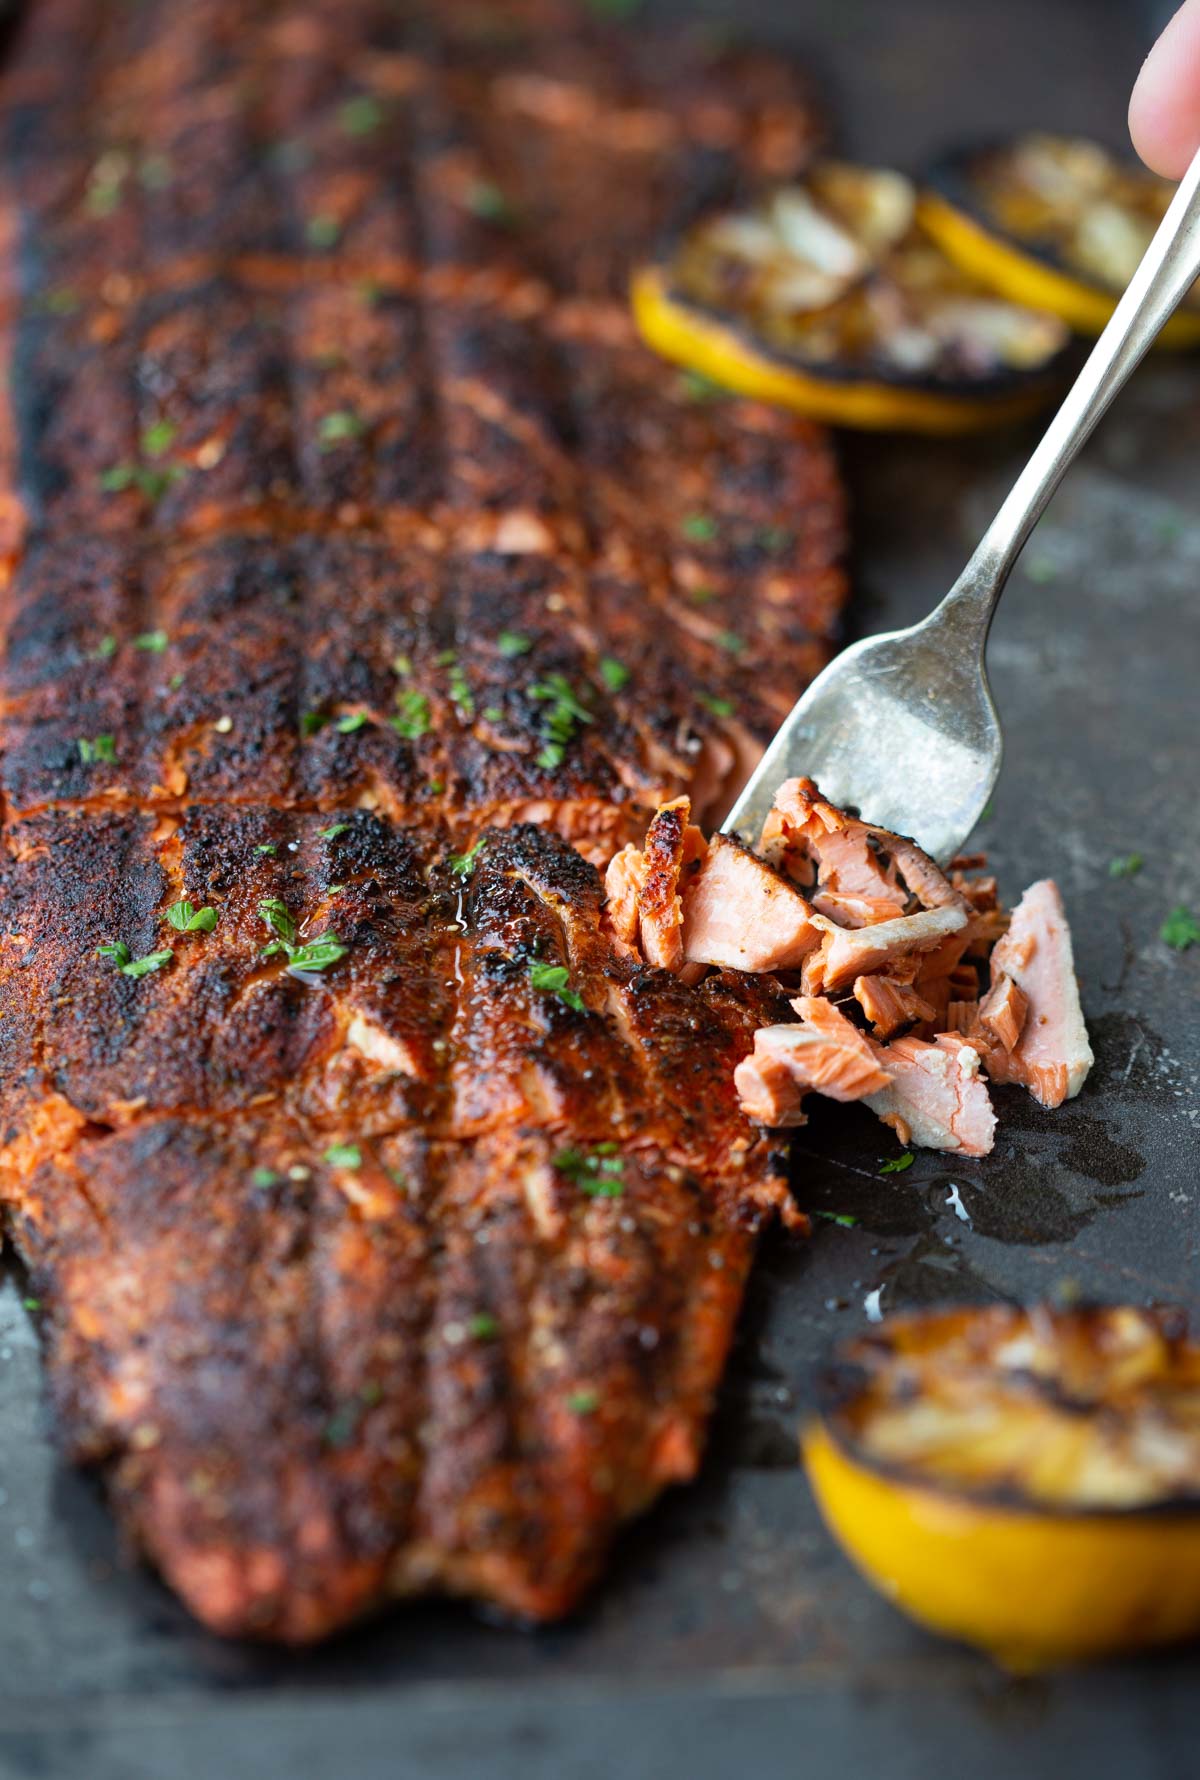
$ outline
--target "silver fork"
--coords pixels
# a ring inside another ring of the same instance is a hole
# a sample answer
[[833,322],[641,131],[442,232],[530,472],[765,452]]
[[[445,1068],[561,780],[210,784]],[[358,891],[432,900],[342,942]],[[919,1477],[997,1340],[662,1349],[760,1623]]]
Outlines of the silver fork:
[[1021,550],[1068,467],[1200,272],[1200,153],[1196,154],[1140,265],[1067,396],[959,579],[931,615],[913,627],[860,640],[842,653],[810,686],[778,731],[722,827],[755,843],[777,787],[788,776],[808,774],[833,803],[854,808],[870,821],[911,837],[943,864],[961,850],[991,797],[1002,758],[1002,733],[986,674],[986,644],[996,605]]

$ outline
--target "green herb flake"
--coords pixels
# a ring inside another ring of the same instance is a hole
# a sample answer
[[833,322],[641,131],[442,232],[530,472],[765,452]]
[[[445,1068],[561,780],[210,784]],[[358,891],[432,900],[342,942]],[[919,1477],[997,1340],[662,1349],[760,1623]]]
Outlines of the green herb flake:
[[91,659],[102,661],[109,661],[115,656],[118,645],[115,636],[111,634],[105,634],[93,652]]
[[499,1322],[495,1316],[486,1312],[479,1312],[471,1316],[466,1323],[467,1334],[472,1338],[479,1340],[492,1340],[499,1334]]
[[115,739],[110,733],[90,739],[79,737],[78,746],[81,762],[86,765],[104,762],[112,765],[116,762]]
[[341,226],[337,218],[329,214],[321,213],[309,218],[305,228],[305,240],[310,247],[321,250],[328,250],[337,245],[341,235]]
[[29,1312],[39,1312],[43,1307],[42,1300],[36,1297],[29,1296],[22,1299],[23,1308]]
[[450,856],[449,865],[452,872],[461,877],[468,878],[473,874],[477,860],[486,844],[485,837],[480,836],[466,852]]
[[277,1184],[280,1178],[276,1171],[264,1166],[258,1166],[253,1169],[250,1177],[252,1185],[258,1189],[268,1189]]
[[713,715],[719,718],[728,718],[734,715],[735,708],[733,703],[727,698],[701,692],[696,695],[701,705]]
[[141,447],[144,454],[152,458],[159,458],[169,449],[177,436],[178,427],[168,419],[161,418],[146,428],[141,435]]
[[61,286],[46,293],[40,305],[46,312],[58,316],[66,316],[76,313],[81,306],[78,292],[71,287]]
[[475,701],[465,674],[461,666],[455,665],[450,670],[448,677],[450,697],[458,712],[465,719],[473,718],[475,711]]
[[722,650],[734,656],[740,656],[746,652],[747,645],[744,639],[735,632],[730,630],[723,630],[716,634],[715,642]]
[[343,132],[352,137],[361,138],[373,133],[383,124],[384,114],[381,104],[372,95],[362,94],[347,99],[339,106],[338,121]]
[[530,966],[529,977],[532,988],[538,992],[553,995],[575,1011],[586,1012],[586,1005],[579,993],[568,986],[570,974],[568,968],[534,961]]
[[327,934],[318,939],[298,947],[288,948],[288,972],[318,972],[324,970],[347,955],[350,948],[335,936]]
[[1173,949],[1181,952],[1200,942],[1200,923],[1187,907],[1181,905],[1172,910],[1160,930],[1160,937],[1165,944]]
[[157,971],[172,961],[174,954],[170,949],[164,949],[119,965],[122,974],[132,978],[139,978]]
[[175,691],[179,690],[184,683],[184,676],[182,672],[175,672],[170,677],[167,683],[170,690]]
[[1047,556],[1034,554],[1029,557],[1025,564],[1025,572],[1028,579],[1038,585],[1049,584],[1057,578],[1057,567],[1053,560]]
[[710,584],[700,584],[690,589],[688,597],[697,604],[704,604],[709,603],[718,598],[718,590]]
[[504,711],[502,707],[493,704],[483,707],[482,716],[488,721],[493,723],[500,722],[504,717]]
[[181,933],[202,932],[209,933],[215,929],[218,919],[216,910],[209,905],[197,909],[190,901],[182,900],[170,906],[165,913],[165,917],[171,926]]
[[276,843],[260,843],[255,846],[254,850],[256,854],[267,856],[276,856],[278,852],[278,847]]
[[121,969],[130,962],[131,954],[128,947],[124,941],[102,943],[95,952],[97,957],[110,960]]
[[497,647],[500,654],[504,659],[514,659],[528,653],[532,647],[532,640],[526,635],[509,630],[502,630],[497,637]]
[[692,513],[685,516],[681,522],[680,529],[682,534],[688,541],[699,544],[713,542],[718,537],[718,525],[714,518],[704,513]]
[[400,736],[413,740],[418,739],[429,732],[431,721],[429,700],[424,694],[414,689],[407,689],[397,696],[397,710],[390,720],[391,726]]
[[467,187],[464,200],[467,209],[478,218],[500,226],[511,227],[517,219],[516,210],[500,186],[488,179],[475,179]]
[[859,1222],[858,1218],[849,1214],[842,1214],[818,1209],[814,1214],[821,1219],[846,1228],[856,1227]]
[[286,945],[290,945],[295,941],[297,930],[295,920],[281,899],[272,897],[260,899],[258,906],[258,914],[263,923]]
[[544,745],[536,757],[537,764],[552,771],[563,763],[567,744],[572,740],[579,725],[592,723],[593,714],[581,703],[563,674],[554,673],[527,686],[527,696],[535,702],[547,704],[549,708],[543,718]]
[[565,1400],[566,1406],[571,1413],[580,1416],[592,1415],[599,1407],[600,1399],[597,1391],[589,1388],[582,1388],[569,1393]]
[[755,541],[759,548],[771,555],[779,555],[791,547],[795,539],[795,533],[791,528],[780,525],[761,527],[755,535]]
[[879,1171],[880,1175],[901,1173],[910,1168],[916,1159],[912,1152],[906,1152],[898,1157],[890,1158],[882,1162]]
[[318,425],[318,437],[322,450],[330,450],[340,443],[361,438],[366,429],[363,419],[352,411],[343,409],[324,414]]
[[314,710],[310,710],[302,713],[300,721],[301,734],[305,737],[311,737],[319,733],[328,725],[330,718],[326,713]]
[[344,715],[337,721],[336,728],[339,734],[352,734],[362,729],[369,721],[367,714],[362,712],[356,712]]
[[141,633],[134,637],[133,642],[134,648],[145,653],[162,654],[169,645],[168,633],[160,628],[152,631]]
[[436,665],[440,667],[449,667],[455,665],[457,661],[457,651],[451,648],[440,651],[434,658]]
[[362,1167],[362,1153],[358,1145],[334,1143],[324,1153],[324,1161],[331,1166],[356,1170]]
[[135,464],[128,462],[121,462],[102,472],[99,481],[101,490],[106,493],[116,493],[123,492],[135,485],[138,479],[138,469]]
[[392,670],[398,677],[406,678],[412,674],[412,663],[409,656],[399,652],[392,660]]
[[341,1450],[349,1446],[356,1435],[362,1416],[362,1404],[356,1400],[343,1405],[328,1419],[323,1434],[323,1444],[331,1450]]
[[1108,873],[1111,878],[1118,879],[1130,878],[1139,874],[1144,866],[1144,857],[1138,853],[1132,853],[1128,855],[1116,857],[1111,860],[1108,867]]
[[624,1193],[624,1159],[616,1153],[617,1145],[603,1142],[588,1151],[570,1147],[556,1155],[553,1161],[554,1168],[574,1180],[585,1195],[596,1198],[619,1198]]
[[170,185],[173,175],[173,167],[168,157],[161,153],[149,153],[142,157],[138,167],[138,180],[145,191],[163,191]]
[[599,676],[607,690],[614,693],[621,691],[628,683],[631,676],[631,670],[615,657],[605,656],[599,661]]
[[351,825],[348,821],[340,821],[318,831],[319,838],[332,840],[350,829]]

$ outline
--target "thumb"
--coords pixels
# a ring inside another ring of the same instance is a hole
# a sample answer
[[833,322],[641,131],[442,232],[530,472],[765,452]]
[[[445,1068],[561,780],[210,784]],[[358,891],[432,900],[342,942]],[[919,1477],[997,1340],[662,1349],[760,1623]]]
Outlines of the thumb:
[[1147,57],[1136,82],[1129,107],[1129,129],[1138,154],[1150,169],[1169,179],[1180,179],[1200,145],[1200,0],[1185,0]]

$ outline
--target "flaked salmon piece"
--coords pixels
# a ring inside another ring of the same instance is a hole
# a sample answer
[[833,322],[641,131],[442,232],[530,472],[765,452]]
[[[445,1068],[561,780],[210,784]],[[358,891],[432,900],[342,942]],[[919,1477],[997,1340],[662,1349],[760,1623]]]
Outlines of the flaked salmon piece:
[[759,851],[789,872],[811,895],[817,892],[889,905],[891,913],[882,918],[908,911],[914,899],[924,909],[951,905],[961,898],[935,863],[911,840],[842,812],[825,800],[811,778],[785,780],[763,827]]
[[802,1124],[801,1101],[810,1090],[842,1103],[860,1100],[889,1087],[890,1078],[870,1041],[831,1003],[822,999],[800,997],[791,1004],[800,1017],[799,1025],[784,1024],[761,1029],[755,1035],[753,1054],[738,1065],[734,1078],[745,1113],[767,1125]]
[[606,905],[602,917],[602,927],[623,955],[636,955],[638,935],[638,901],[645,884],[646,866],[643,851],[631,842],[613,856],[605,872]]
[[897,904],[894,898],[870,897],[821,890],[812,900],[813,909],[838,925],[849,928],[861,928],[893,919],[897,912]]
[[1024,1027],[1029,1008],[1028,996],[1004,970],[997,975],[993,970],[993,981],[989,992],[978,1005],[978,1021],[993,1042],[998,1042],[1008,1054],[1015,1049]]
[[813,917],[826,930],[820,949],[807,960],[804,967],[804,986],[806,994],[826,993],[853,982],[859,976],[879,971],[911,955],[937,951],[949,937],[966,928],[968,916],[962,904],[957,901],[950,905],[896,918],[867,928],[843,929],[819,916]]
[[876,1037],[881,1040],[889,1039],[902,1029],[918,1022],[932,1021],[936,1011],[919,993],[913,985],[890,975],[861,975],[854,981],[853,994],[868,1020]]
[[799,968],[807,954],[823,942],[822,929],[814,922],[811,907],[798,890],[737,841],[718,833],[682,891],[684,957],[690,962],[723,966],[755,973]]
[[970,1039],[978,1023],[979,1009],[979,1001],[975,998],[961,1000],[952,1000],[948,1002],[945,1018],[945,1032]]
[[1070,934],[1058,887],[1048,878],[1031,885],[1012,914],[1009,930],[991,956],[992,983],[999,989],[1006,976],[1027,999],[1027,1012],[1015,1046],[1009,1051],[1002,1042],[987,1051],[987,1069],[994,1081],[1023,1084],[1047,1109],[1077,1095],[1094,1061],[1081,1009]]
[[986,1156],[993,1147],[996,1118],[980,1068],[979,1053],[957,1034],[941,1034],[931,1043],[911,1037],[899,1038],[884,1051],[874,1047],[890,1078],[887,1088],[866,1098],[866,1103],[895,1131],[903,1143],[972,1156]]

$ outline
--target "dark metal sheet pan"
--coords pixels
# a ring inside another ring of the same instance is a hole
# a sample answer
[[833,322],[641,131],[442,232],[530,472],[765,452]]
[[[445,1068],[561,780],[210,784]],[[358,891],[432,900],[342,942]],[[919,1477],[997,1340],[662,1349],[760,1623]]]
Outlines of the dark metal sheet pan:
[[[0,1780],[203,1780],[521,1776],[526,1780],[792,1774],[1009,1776],[1178,1777],[1195,1774],[1195,1652],[1075,1677],[1014,1683],[974,1656],[921,1635],[861,1584],[824,1537],[793,1455],[813,1362],[831,1335],[858,1325],[866,1292],[883,1285],[883,1307],[946,1296],[1042,1295],[1068,1281],[1099,1297],[1197,1299],[1199,1230],[1200,952],[1172,954],[1155,937],[1164,913],[1181,900],[1200,906],[1200,492],[1200,363],[1162,358],[1146,367],[1095,440],[1029,547],[998,620],[991,659],[1010,744],[1005,774],[984,838],[1009,894],[1034,875],[1056,874],[1072,910],[1099,1066],[1083,1097],[1053,1118],[1009,1094],[997,1154],[964,1168],[925,1156],[907,1175],[880,1181],[878,1128],[843,1112],[814,1120],[798,1151],[799,1192],[810,1206],[856,1213],[858,1228],[821,1224],[810,1246],[766,1245],[703,1477],[631,1532],[591,1609],[571,1625],[527,1636],[448,1605],[415,1605],[306,1656],[226,1646],[202,1634],[150,1576],[124,1566],[96,1491],[55,1459],[40,1393],[36,1345],[13,1277],[0,1289]],[[1049,124],[1121,139],[1126,89],[1149,38],[1152,8],[1091,0],[743,0],[708,3],[703,14],[812,46],[850,151],[913,166],[949,137]],[[1031,434],[958,443],[846,442],[845,460],[855,505],[859,627],[907,622],[947,585],[1020,464]],[[1136,881],[1111,881],[1108,860],[1137,849],[1147,862]],[[953,1182],[971,1222],[948,1204]]]

